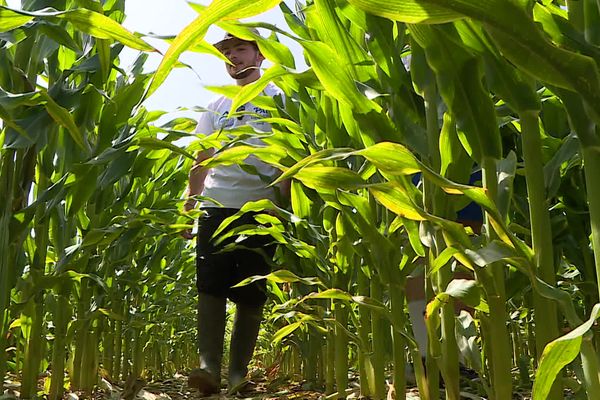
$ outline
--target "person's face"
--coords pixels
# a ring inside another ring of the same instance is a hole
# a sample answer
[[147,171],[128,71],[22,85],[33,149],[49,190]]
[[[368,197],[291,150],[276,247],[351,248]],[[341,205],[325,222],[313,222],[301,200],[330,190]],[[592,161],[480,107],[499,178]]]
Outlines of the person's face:
[[227,71],[231,77],[237,80],[244,79],[254,74],[260,75],[259,68],[264,58],[253,43],[235,40],[231,43],[227,44],[220,50],[233,64],[226,64]]

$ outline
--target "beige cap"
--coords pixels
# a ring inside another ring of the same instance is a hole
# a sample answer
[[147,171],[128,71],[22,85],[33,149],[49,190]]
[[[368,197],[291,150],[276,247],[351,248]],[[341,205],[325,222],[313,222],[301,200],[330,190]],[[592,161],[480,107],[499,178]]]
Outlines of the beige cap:
[[[222,50],[223,46],[224,46],[229,43],[236,41],[254,43],[256,42],[253,40],[248,40],[237,37],[232,34],[228,32],[226,32],[224,38],[220,41],[214,44],[215,47],[220,51]],[[256,35],[261,36],[259,32],[256,28],[249,28],[250,32],[254,33]]]

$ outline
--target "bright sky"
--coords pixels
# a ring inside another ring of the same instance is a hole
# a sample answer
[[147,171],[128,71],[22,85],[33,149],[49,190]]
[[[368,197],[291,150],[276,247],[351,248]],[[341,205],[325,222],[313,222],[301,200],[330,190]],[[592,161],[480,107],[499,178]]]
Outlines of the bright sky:
[[[186,68],[174,69],[163,85],[144,103],[149,110],[174,111],[180,107],[187,108],[206,105],[215,95],[204,88],[204,86],[216,86],[234,83],[225,71],[223,62],[211,55],[188,52],[181,56],[180,61],[192,67],[193,71]],[[126,19],[123,25],[131,31],[145,34],[176,35],[198,15],[185,0],[126,0]],[[267,12],[246,21],[267,22],[289,31],[281,10],[277,7]],[[284,37],[279,39],[291,49],[299,67],[305,66],[299,45]],[[121,66],[127,68],[136,58],[139,52],[126,48],[121,54]],[[208,42],[214,43],[222,39],[224,32],[213,26],[205,37]],[[159,65],[161,58],[160,54],[152,54],[146,64],[146,70],[152,71]],[[169,47],[159,39],[144,38],[153,46],[164,52]],[[21,0],[6,0],[9,7],[20,8]],[[194,0],[197,4],[209,5],[211,0]],[[291,9],[295,9],[294,0],[284,0]],[[260,30],[263,35],[270,34],[264,30]]]
[[[182,55],[180,61],[191,66],[194,71],[186,68],[181,68],[173,70],[165,82],[146,102],[146,108],[153,110],[173,111],[180,107],[190,107],[206,105],[215,95],[204,88],[204,86],[215,86],[233,83],[225,71],[223,62],[211,55],[188,52]],[[198,15],[184,0],[126,0],[126,13],[127,17],[124,24],[129,30],[144,33],[152,33],[160,35],[174,35],[178,33]],[[275,25],[284,30],[289,30],[282,14],[278,7],[268,12],[247,20],[255,22],[267,22]],[[300,47],[283,36],[279,39],[291,48],[297,60],[297,64],[303,65]],[[218,28],[212,27],[205,38],[208,42],[213,43],[222,39],[224,32]],[[127,66],[135,59],[137,52],[130,50],[121,54],[122,66]],[[153,70],[160,64],[161,55],[152,55],[146,65],[148,69]],[[167,46],[159,40],[146,38],[147,41],[162,51],[166,50]],[[198,4],[210,5],[210,0],[195,0]],[[294,1],[286,0],[290,8],[294,10]],[[263,36],[270,33],[261,29]]]

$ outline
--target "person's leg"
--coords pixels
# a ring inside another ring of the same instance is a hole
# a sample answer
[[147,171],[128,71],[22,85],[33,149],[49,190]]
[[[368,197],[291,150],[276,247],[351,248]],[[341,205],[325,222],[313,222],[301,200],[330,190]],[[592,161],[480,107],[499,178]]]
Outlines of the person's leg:
[[[236,310],[230,345],[229,374],[228,382],[229,389],[234,391],[244,385],[249,363],[252,358],[262,319],[263,306],[267,299],[266,284],[264,280],[260,280],[241,287],[231,288],[229,298],[236,303]],[[275,246],[271,244],[272,238],[268,236],[253,236],[239,244],[249,249],[240,249],[236,251],[237,264],[232,285],[236,284],[251,276],[268,274],[270,270],[269,260],[273,258]],[[250,224],[254,221],[249,215],[240,220],[240,224]],[[259,252],[251,249],[261,250]]]
[[228,387],[231,390],[239,386],[245,380],[248,370],[248,366],[252,358],[262,319],[263,306],[238,303],[236,306],[236,311],[233,328],[231,336],[229,362],[229,368]]
[[419,348],[422,357],[426,357],[428,339],[425,321],[426,298],[425,293],[423,267],[418,267],[416,272],[408,277],[406,285],[406,295],[408,306],[409,315],[413,331],[413,334]]
[[224,341],[226,318],[226,297],[218,297],[205,293],[200,292],[198,296],[198,311],[197,320],[200,367],[191,371],[188,381],[189,386],[199,389],[203,394],[207,395],[220,392],[220,387],[221,365]]
[[198,306],[197,320],[200,367],[193,370],[188,379],[188,386],[199,389],[202,394],[207,395],[220,392],[221,364],[224,340],[226,320],[226,305],[230,274],[232,274],[234,261],[229,253],[216,253],[220,249],[214,246],[211,240],[213,234],[221,223],[232,211],[220,209],[207,209],[205,214],[200,218],[197,239],[197,272]]

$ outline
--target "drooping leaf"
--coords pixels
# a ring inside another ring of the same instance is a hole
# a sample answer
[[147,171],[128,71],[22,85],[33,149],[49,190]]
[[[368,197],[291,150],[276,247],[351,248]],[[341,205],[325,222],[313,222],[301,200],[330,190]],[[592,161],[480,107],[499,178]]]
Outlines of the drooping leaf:
[[540,364],[536,372],[532,395],[534,400],[538,400],[546,399],[558,374],[561,369],[574,360],[579,353],[583,338],[595,323],[600,314],[600,304],[596,304],[593,308],[589,319],[575,329],[563,336],[551,342],[545,347],[540,360]]
[[407,23],[415,24],[420,23],[443,23],[453,21],[462,17],[460,14],[448,8],[430,3],[426,1],[410,0],[348,0],[349,3],[369,13],[391,19]]
[[411,201],[409,197],[399,186],[390,184],[381,184],[368,187],[370,192],[382,205],[398,215],[416,221],[422,221],[427,219],[427,215],[424,210],[420,209]]
[[82,134],[79,128],[76,124],[71,113],[67,110],[58,104],[49,96],[47,92],[43,91],[39,93],[45,101],[45,106],[50,116],[60,125],[66,128],[74,142],[84,151],[88,151],[86,144],[84,142]]
[[130,32],[120,24],[114,20],[102,14],[86,9],[80,8],[61,13],[56,16],[59,18],[64,19],[70,22],[77,28],[99,39],[112,39],[136,50],[153,52],[158,50]]
[[21,26],[27,23],[33,19],[33,16],[24,15],[16,12],[4,6],[0,5],[0,32],[6,32],[12,30]]
[[382,142],[356,152],[357,155],[362,155],[381,170],[394,175],[410,175],[421,171],[421,167],[415,157],[407,148],[400,144],[388,142]]
[[349,190],[361,187],[365,184],[364,180],[357,174],[348,169],[339,167],[305,167],[294,175],[294,178],[299,180],[305,185],[318,191],[323,189],[330,190],[345,189]]
[[181,54],[192,46],[199,40],[203,39],[209,27],[220,20],[231,20],[250,17],[269,10],[279,4],[281,0],[259,0],[251,2],[240,0],[215,0],[206,8],[204,12],[181,31],[174,40],[162,59],[161,63],[156,71],[146,94],[146,97],[150,96],[165,80],[177,62]]
[[363,114],[367,113],[372,110],[380,111],[380,107],[365,96],[357,89],[354,78],[349,67],[331,47],[325,43],[314,41],[303,41],[301,44],[306,52],[310,61],[313,70],[328,93],[335,98],[353,107],[356,112]]

